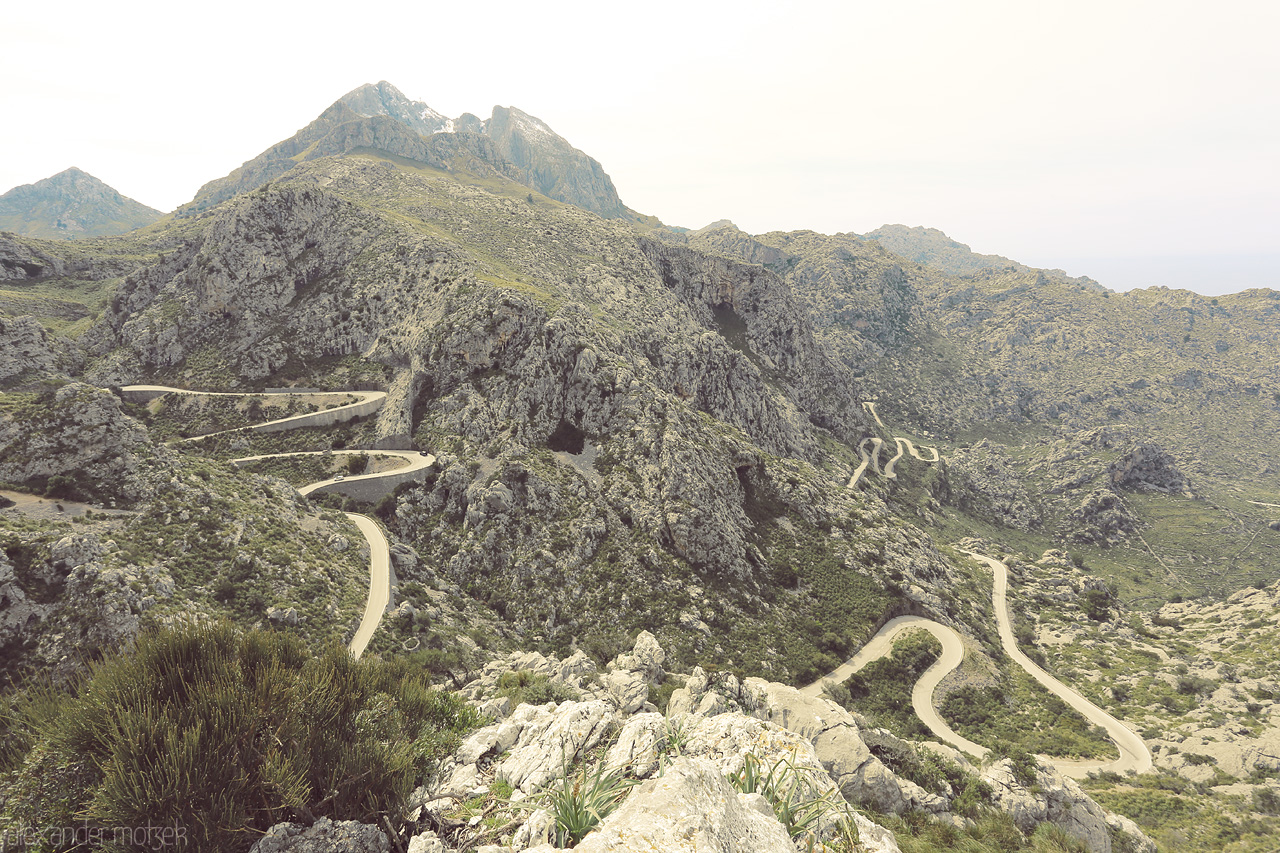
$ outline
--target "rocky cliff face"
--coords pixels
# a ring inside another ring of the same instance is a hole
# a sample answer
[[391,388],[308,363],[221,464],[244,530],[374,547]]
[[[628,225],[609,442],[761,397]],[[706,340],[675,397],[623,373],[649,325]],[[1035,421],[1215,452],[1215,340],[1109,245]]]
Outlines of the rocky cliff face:
[[376,84],[365,84],[345,95],[339,100],[356,113],[365,117],[388,116],[423,137],[439,132],[453,129],[451,121],[422,102],[412,101],[387,81],[381,81]]
[[31,483],[42,489],[56,479],[65,497],[93,497],[132,503],[154,495],[155,484],[166,476],[167,450],[154,446],[143,426],[123,413],[119,399],[110,392],[79,383],[71,383],[15,412],[0,416],[0,479],[13,483]]
[[628,215],[609,177],[597,161],[573,147],[540,120],[516,108],[495,106],[492,116],[486,124],[485,132],[494,142],[499,154],[522,170],[522,182],[548,196],[596,213],[605,218],[622,218]]
[[425,138],[397,118],[380,113],[370,116],[362,115],[341,99],[293,137],[270,148],[227,176],[205,184],[191,203],[179,209],[179,214],[189,216],[214,207],[238,194],[252,190],[287,173],[301,162],[346,154],[363,149],[373,149],[411,160],[426,166],[447,170],[460,166],[480,175],[506,174],[515,178],[519,171],[501,158],[488,140],[476,133],[437,134]]
[[10,319],[0,316],[0,350],[6,357],[0,367],[0,384],[20,380],[25,377],[46,375],[54,372],[59,364],[50,336],[41,324],[29,315]]
[[148,225],[162,217],[162,213],[125,196],[91,175],[73,167],[36,183],[17,187],[0,196],[0,230],[9,231],[22,235],[51,239],[70,239],[120,234]]
[[[379,366],[391,393],[375,428],[378,438],[402,437],[439,453],[440,476],[401,495],[392,524],[451,579],[486,600],[514,623],[565,644],[585,630],[604,642],[623,626],[596,618],[621,606],[634,626],[666,627],[683,656],[707,644],[712,621],[734,632],[766,631],[751,641],[750,666],[794,678],[815,664],[817,640],[792,623],[765,627],[782,605],[773,592],[781,583],[803,599],[846,593],[841,583],[803,584],[804,572],[836,573],[866,587],[867,601],[837,617],[869,628],[907,604],[866,579],[867,573],[893,571],[925,583],[946,573],[945,564],[919,535],[887,538],[869,550],[818,530],[882,525],[877,509],[841,488],[851,470],[829,456],[826,442],[857,442],[867,429],[851,375],[824,353],[801,306],[773,272],[637,235],[631,227],[570,207],[529,204],[525,193],[494,194],[368,156],[307,163],[273,186],[239,197],[202,222],[194,238],[124,280],[101,324],[83,338],[96,381],[121,383],[151,376],[193,387],[242,387],[306,364],[314,377],[351,356]],[[678,579],[689,573],[732,589],[733,605],[715,609]],[[796,535],[812,543],[798,567],[789,550]],[[785,636],[800,649],[796,663],[779,646]],[[647,589],[668,588],[671,601],[661,605]]]

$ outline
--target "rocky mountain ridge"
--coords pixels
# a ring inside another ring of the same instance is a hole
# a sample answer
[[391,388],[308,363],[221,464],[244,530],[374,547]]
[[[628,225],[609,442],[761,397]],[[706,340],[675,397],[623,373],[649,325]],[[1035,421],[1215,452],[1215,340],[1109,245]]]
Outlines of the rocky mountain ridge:
[[495,107],[491,119],[483,121],[468,113],[455,120],[447,119],[422,102],[412,101],[386,81],[361,86],[339,99],[308,126],[249,161],[229,175],[203,185],[192,202],[178,210],[188,216],[282,176],[297,164],[318,158],[373,149],[446,171],[460,169],[483,176],[494,175],[510,178],[545,196],[592,211],[605,218],[634,218],[634,214],[622,204],[612,183],[598,162],[573,147],[541,121],[515,108]]

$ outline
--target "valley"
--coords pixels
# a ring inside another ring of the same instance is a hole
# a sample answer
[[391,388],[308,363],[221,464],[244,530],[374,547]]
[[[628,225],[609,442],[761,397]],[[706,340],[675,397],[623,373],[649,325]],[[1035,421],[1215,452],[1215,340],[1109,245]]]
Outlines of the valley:
[[[970,252],[937,232],[889,227],[864,235],[673,228],[626,207],[601,165],[520,109],[447,119],[380,83],[350,92],[301,131],[204,186],[189,204],[130,231],[51,241],[38,232],[0,234],[0,485],[16,504],[0,508],[4,827],[76,812],[111,821],[86,795],[109,771],[43,731],[73,732],[59,709],[80,701],[99,666],[132,666],[129,650],[211,643],[247,656],[260,646],[305,685],[317,663],[371,686],[350,741],[394,751],[396,791],[341,809],[314,776],[266,762],[262,818],[243,817],[237,850],[288,820],[303,829],[354,819],[397,849],[534,849],[557,842],[544,798],[610,768],[646,798],[663,786],[658,768],[735,804],[760,763],[803,777],[815,819],[801,828],[775,798],[762,836],[837,850],[1273,851],[1280,836],[1280,690],[1273,675],[1280,568],[1280,292],[1257,290],[1213,298],[1159,288],[1117,295],[1091,281]],[[440,738],[407,726],[402,709],[436,701],[441,712]],[[84,771],[74,786],[44,762],[52,754]],[[633,805],[629,827],[658,812]]]

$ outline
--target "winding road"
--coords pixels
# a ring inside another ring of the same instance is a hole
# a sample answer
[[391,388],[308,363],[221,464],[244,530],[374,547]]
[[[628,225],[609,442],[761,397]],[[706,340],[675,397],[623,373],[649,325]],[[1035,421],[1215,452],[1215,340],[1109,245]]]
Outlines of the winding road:
[[[363,514],[347,512],[346,516],[355,523],[370,545],[370,589],[360,624],[349,645],[350,653],[358,660],[381,621],[390,601],[390,562],[389,545],[381,529],[373,519]],[[306,451],[257,455],[229,460],[234,465],[267,459],[335,455],[360,455],[404,459],[408,464],[389,471],[370,474],[337,476],[298,487],[299,494],[307,496],[327,486],[394,477],[402,478],[430,467],[435,461],[435,455],[425,455],[416,451],[376,450],[330,450],[326,451]]]
[[[1068,777],[1079,778],[1092,771],[1149,773],[1153,766],[1151,753],[1139,736],[1117,719],[1039,667],[1017,647],[1008,610],[1008,566],[1001,561],[970,551],[962,552],[989,566],[993,572],[993,606],[1003,650],[1024,670],[1050,691],[1061,698],[1093,724],[1103,728],[1119,750],[1119,759],[1109,761],[1059,759],[1040,755],[1040,759]],[[955,733],[936,712],[933,700],[934,691],[943,678],[962,664],[964,653],[964,641],[956,631],[935,621],[914,615],[892,619],[856,654],[833,672],[802,689],[804,694],[818,696],[828,682],[840,683],[871,662],[889,653],[898,634],[913,627],[928,630],[942,643],[942,654],[917,681],[912,690],[912,706],[917,715],[937,738],[980,760],[986,757],[990,750]]]
[[1005,652],[1029,674],[1048,690],[1059,697],[1093,724],[1102,727],[1118,749],[1120,756],[1116,761],[1076,761],[1060,759],[1049,759],[1062,774],[1079,778],[1091,771],[1110,771],[1122,773],[1132,770],[1138,773],[1151,772],[1153,765],[1152,754],[1139,735],[1134,732],[1113,716],[1049,674],[1028,657],[1018,648],[1013,632],[1007,604],[1008,568],[1006,564],[994,558],[969,551],[961,551],[992,568],[994,577],[993,590],[993,605],[1002,646]]
[[959,666],[963,659],[964,647],[962,639],[956,631],[935,621],[917,616],[901,616],[891,620],[855,655],[835,670],[817,681],[801,689],[802,694],[820,697],[828,683],[842,683],[870,663],[890,653],[898,636],[911,629],[923,629],[933,634],[942,643],[942,653],[917,681],[912,690],[912,705],[917,715],[934,734],[944,741],[979,759],[984,758],[988,752],[987,748],[967,740],[952,730],[936,711],[933,702],[933,693],[943,678]]
[[[268,432],[300,427],[338,423],[376,411],[385,402],[385,392],[312,392],[274,391],[242,394],[230,392],[201,392],[156,385],[130,385],[121,389],[135,400],[149,399],[169,393],[205,396],[253,396],[291,394],[297,396],[314,396],[318,394],[349,394],[360,398],[355,402],[324,410],[281,418],[250,426],[250,430]],[[386,538],[378,524],[369,515],[347,512],[346,516],[355,524],[368,543],[370,551],[370,587],[361,621],[347,647],[354,658],[360,658],[378,626],[390,602],[390,549]],[[400,458],[408,464],[389,471],[363,475],[337,476],[302,486],[297,490],[304,496],[341,484],[391,478],[403,481],[434,464],[436,457],[413,451],[379,450],[329,450],[257,455],[230,460],[233,465],[265,459],[307,456],[342,455],[361,455]]]
[[[126,398],[134,401],[147,400],[170,393],[197,396],[226,397],[267,396],[305,396],[346,395],[359,397],[356,401],[328,409],[276,419],[244,427],[250,431],[271,432],[316,425],[328,425],[347,421],[376,411],[385,403],[386,393],[378,391],[287,391],[281,390],[246,393],[236,392],[206,392],[155,385],[131,385],[120,388]],[[181,440],[193,441],[238,430],[233,429],[220,431]]]
[[[858,448],[861,463],[853,473],[845,488],[852,489],[857,486],[869,466],[886,479],[896,479],[895,466],[905,453],[922,462],[934,463],[940,460],[940,454],[936,447],[922,445],[923,449],[931,451],[933,458],[925,458],[911,440],[895,436],[896,454],[881,468],[879,456],[885,441],[879,437],[869,437],[863,439]],[[888,429],[877,413],[874,402],[868,401],[863,403],[864,408],[873,416],[877,424],[883,429]],[[867,449],[869,443],[872,448],[869,454]]]

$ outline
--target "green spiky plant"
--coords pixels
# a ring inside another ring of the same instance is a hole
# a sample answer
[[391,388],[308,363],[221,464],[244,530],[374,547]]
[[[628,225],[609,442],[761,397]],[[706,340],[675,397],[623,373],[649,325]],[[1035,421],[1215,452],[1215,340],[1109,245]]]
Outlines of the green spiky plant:
[[834,789],[824,792],[813,778],[813,771],[797,765],[795,755],[783,756],[767,767],[753,753],[746,753],[741,771],[729,776],[729,780],[739,792],[760,794],[770,803],[777,818],[792,839],[806,841],[811,851],[824,830],[835,837],[825,846],[830,850],[857,850],[858,833],[848,804]]
[[561,781],[546,794],[545,805],[555,820],[555,845],[560,848],[573,847],[619,806],[636,782],[626,778],[621,770],[607,770],[602,761],[589,773],[585,764],[575,772],[566,762]]

